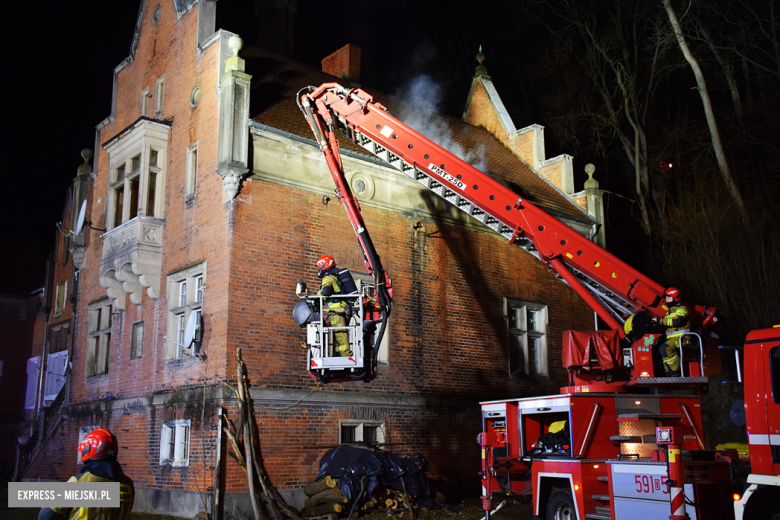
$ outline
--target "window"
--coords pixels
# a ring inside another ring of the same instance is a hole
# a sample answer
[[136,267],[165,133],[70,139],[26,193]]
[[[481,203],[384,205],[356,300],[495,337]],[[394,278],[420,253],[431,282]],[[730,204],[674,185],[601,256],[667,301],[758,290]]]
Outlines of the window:
[[163,109],[164,91],[164,75],[161,75],[156,81],[155,111],[155,115],[156,117],[162,114]]
[[548,375],[546,338],[547,328],[547,307],[543,304],[510,299],[505,299],[504,306],[510,341],[509,350],[509,374]]
[[67,299],[67,280],[58,284],[56,288],[55,314],[60,314],[64,311]]
[[88,309],[88,316],[87,320],[88,328],[87,350],[85,372],[86,377],[104,374],[108,372],[109,357],[111,342],[112,320],[112,314],[113,310],[110,299],[105,299],[90,305]]
[[190,198],[195,197],[197,181],[198,159],[198,142],[189,146],[187,150],[185,186],[185,196]]
[[160,453],[160,465],[168,465],[180,467],[189,465],[190,424],[190,419],[177,420],[164,422],[161,430]]
[[[126,163],[119,166],[116,171],[116,176],[112,186],[114,193],[115,208],[114,217],[114,226],[136,218],[139,214],[139,208],[145,208],[142,214],[148,216],[155,216],[157,182],[157,175],[159,171],[158,162],[159,151],[150,148],[149,155],[149,167],[143,171],[146,175],[142,175],[142,162],[140,154],[131,157]],[[145,185],[144,196],[141,196],[142,179]]]
[[[187,269],[169,275],[167,286],[169,312],[168,317],[168,341],[166,341],[166,358],[171,359],[178,359],[197,353],[202,337],[201,333],[202,309],[206,287],[205,274],[207,265],[203,262]],[[191,315],[195,315],[195,339],[194,346],[185,349],[185,339],[186,327]]]
[[[79,428],[79,440],[77,446],[82,442],[85,436],[94,430],[100,428],[100,426],[87,426]],[[84,464],[81,460],[80,454],[77,454],[77,464]]]
[[49,353],[52,354],[67,350],[68,346],[68,341],[70,336],[69,327],[69,321],[51,326],[49,337]]
[[132,324],[131,335],[131,340],[130,359],[136,359],[142,357],[143,349],[144,321],[140,321]]
[[139,216],[162,218],[164,207],[161,195],[164,191],[167,141],[170,124],[144,119],[140,119],[103,146],[109,152],[109,181],[107,215],[110,230]]
[[146,87],[141,93],[140,100],[140,116],[145,118],[148,114],[148,102],[150,97],[149,88],[150,87]]
[[[377,362],[387,364],[389,361],[389,344],[390,332],[389,321],[387,327],[387,329],[383,335],[377,356]],[[361,273],[351,273],[359,290],[364,285],[374,286],[374,280],[372,275]]]
[[339,442],[342,444],[346,443],[363,442],[374,444],[384,444],[386,436],[386,427],[384,423],[376,421],[342,420],[340,423],[340,435]]

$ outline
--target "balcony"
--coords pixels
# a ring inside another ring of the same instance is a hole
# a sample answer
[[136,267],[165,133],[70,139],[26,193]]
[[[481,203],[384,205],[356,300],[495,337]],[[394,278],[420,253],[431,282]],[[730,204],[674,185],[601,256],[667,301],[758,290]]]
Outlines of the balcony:
[[152,299],[159,299],[162,265],[162,238],[164,219],[139,216],[103,234],[103,249],[100,270],[100,285],[107,290],[107,294],[113,301],[116,309],[125,309],[127,295],[132,303],[137,305],[141,303],[144,288]]

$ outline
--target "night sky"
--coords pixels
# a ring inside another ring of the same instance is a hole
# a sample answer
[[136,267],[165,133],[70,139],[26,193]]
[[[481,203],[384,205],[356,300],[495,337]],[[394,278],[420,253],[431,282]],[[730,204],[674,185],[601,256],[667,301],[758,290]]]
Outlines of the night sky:
[[[6,174],[5,192],[11,202],[2,205],[2,236],[10,247],[23,253],[3,262],[16,261],[32,269],[39,265],[42,280],[43,262],[52,248],[65,201],[65,192],[81,162],[80,150],[94,147],[95,127],[110,114],[113,70],[128,55],[141,0],[110,1],[84,0],[78,2],[34,3],[15,4],[21,23],[13,26],[4,59],[7,87],[13,84],[22,99],[6,98],[10,114],[5,126],[12,129],[13,146],[5,154],[13,162]],[[513,65],[500,49],[490,48],[502,17],[500,10],[483,10],[478,3],[462,1],[351,0],[334,3],[299,0],[295,21],[295,56],[298,61],[319,68],[321,59],[349,42],[362,47],[362,83],[364,88],[398,95],[412,78],[425,73],[441,86],[440,111],[460,118],[476,63],[475,56],[481,44],[487,57],[486,65],[505,103],[510,106],[521,94],[502,71]],[[236,32],[251,44],[255,34],[251,0],[219,0],[217,27]],[[576,186],[582,186],[584,158],[575,158]],[[555,150],[555,144],[548,138],[547,155],[551,157],[567,150]],[[534,122],[528,113],[515,123],[519,128]]]

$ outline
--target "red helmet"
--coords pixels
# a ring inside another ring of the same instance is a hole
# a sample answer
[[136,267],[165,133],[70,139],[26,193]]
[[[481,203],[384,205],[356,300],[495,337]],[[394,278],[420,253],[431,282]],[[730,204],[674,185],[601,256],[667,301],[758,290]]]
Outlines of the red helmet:
[[324,275],[324,271],[332,267],[335,267],[335,261],[333,257],[329,255],[323,255],[317,260],[316,265],[318,269],[317,277],[321,277]]
[[668,287],[664,293],[665,298],[666,297],[672,297],[674,301],[675,302],[679,302],[682,298],[681,293],[678,288],[672,287]]
[[108,456],[116,456],[118,450],[116,437],[109,431],[105,429],[99,428],[92,431],[86,435],[78,446],[78,452],[81,460],[85,462],[90,459]]

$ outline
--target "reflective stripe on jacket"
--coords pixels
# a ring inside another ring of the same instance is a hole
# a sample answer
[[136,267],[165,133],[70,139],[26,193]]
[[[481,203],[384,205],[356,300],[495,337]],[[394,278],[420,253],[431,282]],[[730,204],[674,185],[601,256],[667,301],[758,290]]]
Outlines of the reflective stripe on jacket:
[[688,328],[690,317],[690,311],[686,306],[680,303],[675,305],[668,309],[667,314],[660,320],[660,324],[668,328],[667,332],[684,331],[682,330]]

